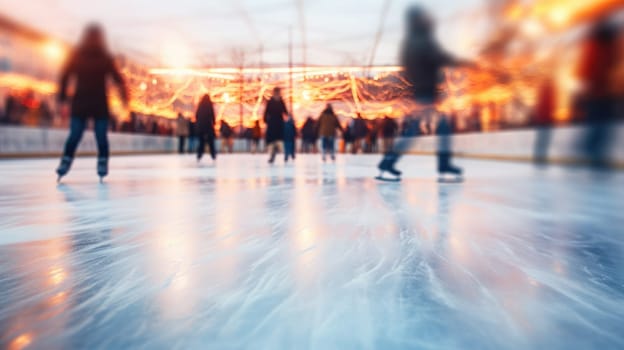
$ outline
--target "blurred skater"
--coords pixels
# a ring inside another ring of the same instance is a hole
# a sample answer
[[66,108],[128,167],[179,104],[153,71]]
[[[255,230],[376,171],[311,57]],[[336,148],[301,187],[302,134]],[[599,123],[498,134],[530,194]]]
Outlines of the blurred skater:
[[226,121],[222,119],[221,122],[220,131],[220,135],[222,143],[222,149],[225,154],[225,152],[232,153],[233,151],[233,140],[234,132],[232,128],[227,121]]
[[[430,115],[434,115],[439,95],[438,85],[440,81],[443,68],[449,66],[456,66],[468,63],[453,57],[442,49],[434,37],[434,23],[427,13],[421,8],[417,6],[409,9],[407,15],[406,38],[402,46],[401,63],[404,68],[404,74],[406,79],[411,85],[412,98],[422,107],[424,112]],[[397,177],[402,174],[394,167],[400,156],[410,147],[410,140],[402,139],[394,148],[386,153],[378,166],[382,174],[379,179],[383,179],[383,173],[387,172]],[[438,170],[441,175],[449,173],[461,176],[461,169],[451,166],[452,155],[451,151],[446,149],[438,149]]]
[[331,104],[327,104],[326,108],[322,113],[317,123],[318,133],[321,139],[322,149],[322,159],[325,163],[328,153],[332,161],[335,161],[335,135],[337,129],[344,133],[343,129],[335,113]]
[[262,132],[259,120],[256,120],[252,129],[251,128],[252,146],[252,154],[256,154],[255,153],[260,151],[260,141],[262,137]]
[[381,131],[383,143],[382,144],[382,152],[387,153],[392,151],[395,139],[398,132],[399,126],[397,122],[392,118],[385,116],[381,124]]
[[537,98],[537,102],[534,113],[534,122],[537,128],[537,132],[536,137],[534,153],[534,162],[539,165],[545,165],[548,160],[548,151],[551,142],[551,138],[556,102],[556,90],[554,82],[550,77],[541,84]]
[[207,94],[202,97],[196,113],[196,131],[199,143],[197,151],[197,161],[200,162],[205,151],[206,142],[210,150],[211,159],[216,161],[215,134],[215,116],[213,103],[209,95]]
[[316,123],[312,117],[308,116],[303,126],[301,131],[302,137],[302,153],[316,153],[316,145],[318,137],[316,130]]
[[295,159],[295,154],[296,144],[297,130],[292,116],[289,116],[285,124],[284,129],[284,144],[285,162],[288,162],[289,158],[292,158],[293,162]]
[[176,132],[179,140],[178,151],[179,154],[185,154],[185,148],[186,140],[189,136],[189,123],[187,119],[181,114],[183,113],[179,113],[176,122]]
[[584,102],[584,114],[589,128],[584,141],[584,152],[594,167],[599,168],[607,168],[609,164],[609,154],[613,139],[613,124],[616,112],[617,95],[615,94],[612,79],[616,74],[617,66],[621,59],[618,54],[617,40],[618,36],[618,27],[610,21],[605,19],[596,23],[583,43],[578,73],[583,88],[582,95]]
[[[94,128],[98,149],[97,174],[101,179],[108,175],[109,145],[107,135],[110,116],[106,87],[107,79],[111,77],[119,89],[123,104],[128,105],[128,93],[123,79],[107,47],[103,30],[100,26],[93,24],[87,27],[80,43],[70,56],[62,71],[58,98],[62,116],[71,115],[70,128],[70,133],[66,142],[62,159],[56,171],[60,179],[69,172],[78,146],[86,128],[88,118],[94,118]],[[73,97],[68,97],[68,84],[71,78],[76,80],[75,91]],[[71,100],[71,108],[69,112],[66,104],[67,100]]]
[[281,95],[281,89],[278,87],[274,88],[272,97],[267,102],[264,117],[264,121],[266,125],[266,132],[265,136],[267,148],[270,154],[269,163],[274,163],[276,154],[279,152],[284,135],[284,116],[288,116],[288,112]]

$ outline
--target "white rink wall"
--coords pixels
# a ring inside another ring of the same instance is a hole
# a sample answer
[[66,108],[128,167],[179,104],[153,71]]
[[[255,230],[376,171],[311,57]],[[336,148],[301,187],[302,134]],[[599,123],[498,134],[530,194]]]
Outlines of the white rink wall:
[[[458,156],[515,160],[533,160],[536,139],[538,134],[538,130],[514,130],[485,133],[461,134],[453,136],[453,151]],[[10,126],[0,126],[0,157],[59,156],[69,131],[62,129],[52,129]],[[130,134],[109,133],[112,154],[172,153],[177,151],[178,139],[174,137]],[[579,147],[583,141],[588,128],[580,126],[551,128],[551,142],[548,151],[549,160],[557,162],[579,162],[584,160],[579,151]],[[613,142],[611,158],[614,163],[624,165],[624,124],[620,123],[612,128]],[[436,151],[438,138],[434,136],[415,137],[408,153],[432,154]],[[79,154],[94,154],[97,150],[93,131],[87,131],[79,148]],[[234,152],[242,152],[246,150],[246,140],[235,140]],[[220,145],[219,139],[217,145],[218,149]]]
[[[57,156],[62,152],[69,130],[10,126],[0,126],[0,157]],[[109,140],[112,154],[165,153],[174,152],[177,148],[177,139],[171,137],[133,134],[109,133]],[[97,148],[94,134],[92,130],[86,130],[78,150],[79,155],[96,154]]]
[[[539,131],[535,129],[528,130],[518,130],[468,134],[459,134],[452,137],[453,153],[458,156],[515,160],[524,160],[529,161],[534,159],[535,146]],[[587,161],[580,151],[590,128],[583,126],[567,126],[550,129],[550,145],[547,152],[549,161],[573,163]],[[624,165],[624,123],[619,123],[611,127],[612,142],[610,158],[614,164]],[[434,136],[426,136],[414,139],[409,149],[409,153],[434,153],[439,139]]]

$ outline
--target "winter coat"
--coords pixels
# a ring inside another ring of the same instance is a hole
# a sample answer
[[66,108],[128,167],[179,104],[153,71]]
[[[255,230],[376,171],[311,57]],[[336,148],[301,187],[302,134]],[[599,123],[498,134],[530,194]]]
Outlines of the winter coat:
[[190,132],[190,130],[189,121],[184,118],[185,117],[179,116],[176,122],[177,136],[185,137],[189,136]]
[[301,131],[303,140],[306,142],[312,143],[316,142],[316,141],[318,137],[316,130],[316,124],[315,122],[312,118],[308,118],[304,124]]
[[76,87],[74,95],[71,99],[71,115],[74,117],[86,118],[91,117],[102,119],[108,119],[110,116],[106,86],[107,78],[111,77],[120,90],[121,97],[124,101],[128,101],[128,95],[124,81],[111,56],[103,50],[91,48],[93,49],[79,49],[74,52],[64,67],[61,76],[58,100],[65,103],[69,98],[67,94],[69,79],[76,78]]
[[393,119],[389,118],[385,118],[382,122],[381,128],[382,130],[382,136],[385,138],[390,138],[395,137],[397,133],[399,128],[398,123]]
[[284,136],[284,115],[289,115],[283,100],[271,98],[267,103],[264,115],[264,121],[267,127],[265,136],[267,144],[278,141],[282,141]]
[[197,135],[208,135],[214,137],[215,133],[214,127],[215,125],[215,115],[213,105],[211,102],[205,102],[199,104],[196,114],[196,130]]
[[319,137],[335,137],[336,129],[342,130],[342,126],[341,126],[337,117],[333,112],[324,111],[321,115],[317,123],[318,133]]
[[295,142],[295,141],[297,134],[297,130],[294,121],[290,118],[289,120],[285,122],[284,129],[284,142]]

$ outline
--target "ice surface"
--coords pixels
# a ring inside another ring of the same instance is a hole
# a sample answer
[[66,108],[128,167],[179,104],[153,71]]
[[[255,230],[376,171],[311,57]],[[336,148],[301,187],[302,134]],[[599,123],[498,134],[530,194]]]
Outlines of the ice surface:
[[97,184],[94,158],[78,159],[71,174],[57,187],[53,170],[57,160],[0,161],[0,348],[71,349],[117,348],[190,349],[624,349],[624,173],[601,174],[582,169],[566,168],[537,169],[528,164],[467,160],[456,161],[468,171],[465,184],[437,184],[432,157],[405,157],[400,165],[406,176],[402,183],[379,183],[372,179],[378,156],[340,157],[336,165],[323,165],[317,157],[300,156],[294,165],[267,166],[265,156],[222,156],[214,167],[208,163],[198,166],[192,156],[115,157],[111,161],[111,174],[104,185]]

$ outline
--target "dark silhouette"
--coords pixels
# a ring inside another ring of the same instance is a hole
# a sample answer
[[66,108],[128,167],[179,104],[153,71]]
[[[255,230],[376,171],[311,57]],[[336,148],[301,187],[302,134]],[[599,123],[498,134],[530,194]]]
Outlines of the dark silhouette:
[[363,146],[363,142],[366,138],[369,132],[369,129],[366,122],[363,118],[360,113],[357,113],[357,118],[354,119],[352,128],[353,144],[352,153],[357,154],[360,150],[364,151]]
[[[85,131],[88,118],[95,118],[95,132],[98,150],[97,172],[101,179],[108,174],[109,147],[107,133],[110,115],[106,87],[107,78],[112,78],[120,90],[120,94],[124,103],[128,105],[128,93],[123,79],[106,45],[103,30],[97,25],[93,24],[88,26],[83,35],[81,42],[69,58],[62,71],[58,99],[62,107],[66,101],[71,100],[71,111],[70,134],[67,140],[61,162],[56,171],[60,178],[69,172],[75,153]],[[68,83],[71,78],[76,79],[76,87],[73,97],[68,97]]]
[[189,123],[187,119],[179,112],[176,122],[176,131],[179,141],[178,151],[180,155],[181,154],[185,153],[185,148],[186,138],[189,137]]
[[338,129],[342,132],[344,132],[335,113],[331,104],[328,104],[322,113],[317,123],[318,133],[321,139],[322,147],[322,158],[324,162],[328,153],[333,161],[335,160],[335,139],[336,129]]
[[269,163],[273,163],[276,155],[281,147],[280,146],[284,136],[284,116],[289,115],[285,104],[281,96],[281,89],[277,87],[273,91],[273,96],[267,101],[264,116],[264,121],[266,125],[266,134],[265,136],[267,148],[269,149],[270,155]]
[[221,120],[220,135],[220,136],[222,140],[222,148],[224,152],[232,153],[233,151],[233,141],[234,131],[230,125],[225,120]]
[[548,159],[548,150],[550,146],[552,129],[556,103],[556,91],[553,79],[546,79],[542,84],[539,90],[534,115],[534,122],[537,128],[534,155],[534,161],[538,164],[542,165],[547,163]]
[[[412,98],[423,107],[423,112],[428,115],[435,111],[435,104],[439,96],[438,86],[441,76],[443,67],[469,64],[451,56],[442,49],[434,37],[434,23],[426,11],[417,6],[409,9],[407,13],[406,38],[402,46],[401,63],[404,68],[405,79],[410,83]],[[400,176],[401,172],[395,169],[395,164],[410,145],[410,140],[403,139],[397,143],[393,149],[385,154],[378,167],[382,172],[388,172],[395,176]],[[453,173],[459,175],[459,169],[451,166],[451,149],[439,149],[438,153],[439,173]],[[441,123],[446,123],[445,117],[440,118]],[[445,128],[444,124],[439,127]]]
[[252,145],[252,153],[255,154],[255,153],[260,151],[260,141],[262,137],[262,132],[259,120],[256,120],[253,127],[251,131]]
[[316,153],[316,147],[318,136],[316,129],[316,123],[310,115],[306,120],[302,127],[301,134],[302,132],[302,152],[307,153]]
[[295,143],[297,135],[297,130],[292,116],[289,117],[285,124],[284,129],[284,144],[285,162],[288,162],[289,158],[295,159]]
[[386,153],[391,152],[394,144],[394,141],[397,135],[399,127],[398,123],[393,119],[387,116],[383,120],[381,124],[381,131],[383,142],[383,152]]
[[593,166],[597,168],[605,168],[609,166],[608,154],[613,140],[613,133],[612,129],[616,111],[617,97],[612,88],[610,81],[615,74],[619,60],[617,43],[618,27],[609,20],[603,20],[596,23],[583,43],[578,72],[579,77],[583,85],[582,97],[584,101],[584,116],[590,127],[584,141],[583,150]]
[[197,142],[198,144],[197,131],[197,125],[196,121],[190,120],[189,121],[189,130],[188,147],[187,152],[192,154],[196,152]]
[[211,159],[216,160],[215,135],[215,116],[214,107],[210,97],[207,93],[202,98],[198,106],[196,114],[196,131],[199,143],[197,151],[197,161],[199,162],[202,158],[205,151],[206,142],[210,150]]

